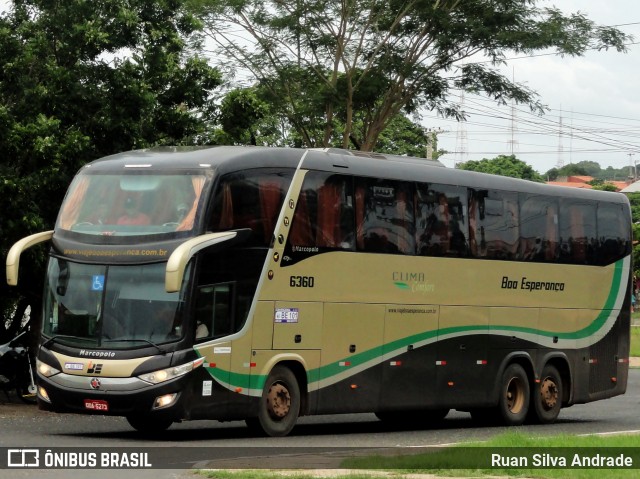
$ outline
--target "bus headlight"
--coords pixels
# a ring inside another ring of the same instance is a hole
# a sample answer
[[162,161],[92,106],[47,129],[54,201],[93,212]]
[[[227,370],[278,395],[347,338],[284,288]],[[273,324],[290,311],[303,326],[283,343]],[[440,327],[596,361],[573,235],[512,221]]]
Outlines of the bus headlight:
[[61,372],[57,369],[37,359],[36,362],[36,366],[37,370],[42,376],[46,377],[50,377],[60,373]]
[[152,384],[156,384],[182,376],[188,373],[194,369],[200,366],[204,363],[204,358],[200,358],[198,359],[181,365],[155,371],[138,376],[141,379]]

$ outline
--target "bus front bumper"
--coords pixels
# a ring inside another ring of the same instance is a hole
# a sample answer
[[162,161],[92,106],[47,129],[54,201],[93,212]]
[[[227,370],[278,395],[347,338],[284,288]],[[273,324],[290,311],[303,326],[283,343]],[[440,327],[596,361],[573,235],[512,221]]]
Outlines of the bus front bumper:
[[152,384],[135,377],[131,378],[118,378],[71,375],[62,373],[46,378],[38,374],[38,402],[40,409],[55,412],[86,414],[96,414],[116,416],[147,415],[151,414],[158,417],[169,417],[176,421],[187,418],[185,404],[191,393],[189,389],[189,374],[157,384]]

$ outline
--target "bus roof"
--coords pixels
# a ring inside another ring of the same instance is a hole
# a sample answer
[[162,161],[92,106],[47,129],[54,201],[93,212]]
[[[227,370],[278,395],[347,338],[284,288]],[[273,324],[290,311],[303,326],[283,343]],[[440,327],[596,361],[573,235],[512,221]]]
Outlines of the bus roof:
[[96,171],[111,171],[132,167],[151,167],[155,170],[214,170],[219,174],[252,168],[276,167],[296,168],[305,153],[303,168],[362,176],[408,181],[431,182],[482,189],[492,189],[607,201],[624,203],[628,201],[624,194],[550,185],[519,179],[470,171],[447,168],[436,160],[332,148],[324,149],[305,149],[247,146],[201,146],[197,147],[163,147],[118,153],[93,161],[84,167]]

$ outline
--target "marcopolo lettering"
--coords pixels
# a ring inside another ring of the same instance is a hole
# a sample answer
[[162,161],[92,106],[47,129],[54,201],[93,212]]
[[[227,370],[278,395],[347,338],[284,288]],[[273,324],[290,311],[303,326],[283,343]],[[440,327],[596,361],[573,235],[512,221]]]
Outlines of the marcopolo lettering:
[[536,291],[564,291],[565,287],[565,282],[539,281],[535,281],[523,276],[520,280],[512,279],[507,276],[502,276],[501,287],[503,289],[510,289],[514,290],[519,289],[531,292]]
[[116,353],[112,351],[105,351],[87,350],[81,349],[79,353],[79,355],[84,357],[103,358],[114,358],[116,355]]

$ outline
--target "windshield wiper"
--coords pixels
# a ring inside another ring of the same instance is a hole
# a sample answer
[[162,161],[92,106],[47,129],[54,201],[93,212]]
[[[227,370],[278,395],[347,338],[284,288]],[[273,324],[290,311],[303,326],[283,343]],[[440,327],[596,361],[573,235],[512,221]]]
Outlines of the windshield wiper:
[[104,340],[103,343],[116,342],[143,342],[148,344],[156,348],[160,353],[165,354],[167,353],[167,351],[163,349],[158,345],[148,340],[144,339],[107,339],[109,340]]
[[54,335],[45,341],[42,345],[42,347],[46,347],[51,343],[55,342],[58,338],[69,339],[79,340],[82,341],[87,341],[91,339],[89,338],[81,337],[69,335]]

